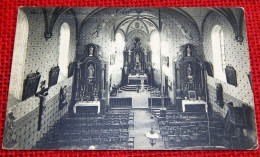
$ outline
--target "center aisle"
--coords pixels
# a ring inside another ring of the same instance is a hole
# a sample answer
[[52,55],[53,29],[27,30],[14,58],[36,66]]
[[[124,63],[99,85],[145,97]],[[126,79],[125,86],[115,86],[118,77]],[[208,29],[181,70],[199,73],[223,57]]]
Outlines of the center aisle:
[[[147,150],[153,150],[164,149],[164,142],[162,141],[162,137],[161,137],[158,125],[157,118],[150,119],[151,114],[150,113],[148,110],[149,109],[132,109],[131,112],[133,112],[135,117],[134,118],[134,130],[130,129],[129,132],[129,136],[131,137],[135,137],[134,145],[135,149],[139,149],[140,150],[144,149]],[[156,141],[156,143],[153,147],[149,142],[149,140],[146,136],[146,133],[150,131],[151,129],[151,125],[154,129],[155,133],[156,133],[160,136],[159,137]]]

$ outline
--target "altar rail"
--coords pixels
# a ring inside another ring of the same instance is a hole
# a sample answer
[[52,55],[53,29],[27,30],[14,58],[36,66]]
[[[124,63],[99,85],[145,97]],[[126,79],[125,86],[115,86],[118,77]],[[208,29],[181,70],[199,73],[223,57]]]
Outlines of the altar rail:
[[126,108],[130,108],[131,110],[132,106],[132,98],[130,97],[126,97],[124,98],[110,98],[110,108],[121,108],[125,109]]
[[[161,100],[162,98],[158,97],[154,98],[148,98],[148,107],[151,108],[151,101],[152,103],[152,108],[161,108],[162,107]],[[169,108],[170,104],[170,98],[163,98],[164,99],[164,106],[165,108]]]

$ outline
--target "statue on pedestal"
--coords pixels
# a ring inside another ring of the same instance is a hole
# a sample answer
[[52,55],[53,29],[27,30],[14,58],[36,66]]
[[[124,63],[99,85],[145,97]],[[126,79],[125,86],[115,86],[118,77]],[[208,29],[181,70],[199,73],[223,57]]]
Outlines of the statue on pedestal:
[[89,56],[93,56],[94,54],[94,50],[93,46],[90,46],[89,51]]
[[189,45],[187,48],[187,56],[191,56],[191,50]]

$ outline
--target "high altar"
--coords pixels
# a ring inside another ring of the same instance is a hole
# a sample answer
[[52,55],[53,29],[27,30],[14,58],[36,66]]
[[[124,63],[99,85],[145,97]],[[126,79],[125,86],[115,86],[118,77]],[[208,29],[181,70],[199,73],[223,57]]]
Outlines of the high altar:
[[152,75],[152,71],[150,51],[146,48],[148,46],[145,46],[141,45],[141,42],[139,38],[135,38],[134,41],[134,45],[131,47],[133,48],[125,49],[124,54],[124,61],[123,76],[123,80],[128,80],[123,83],[125,84],[127,83],[132,84],[141,84],[143,81],[146,85],[147,84],[150,82]]

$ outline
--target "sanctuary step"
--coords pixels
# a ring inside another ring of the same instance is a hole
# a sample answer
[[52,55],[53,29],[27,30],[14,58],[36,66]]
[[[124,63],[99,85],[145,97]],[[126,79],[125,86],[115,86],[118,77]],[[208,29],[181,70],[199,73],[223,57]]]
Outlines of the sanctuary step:
[[[120,88],[121,90],[126,91],[137,91],[138,87],[140,90],[141,86],[137,84],[129,84],[127,85],[126,85]],[[149,91],[154,90],[155,90],[155,88],[150,86],[146,84],[144,85],[144,89]]]

